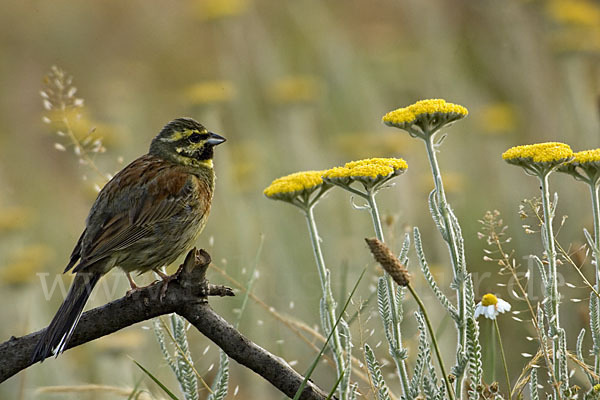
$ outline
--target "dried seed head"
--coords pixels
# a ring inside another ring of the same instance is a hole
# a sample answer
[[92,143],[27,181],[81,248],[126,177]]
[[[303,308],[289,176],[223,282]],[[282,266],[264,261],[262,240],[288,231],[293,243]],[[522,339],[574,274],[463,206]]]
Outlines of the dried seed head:
[[375,238],[366,238],[365,240],[369,247],[371,252],[376,260],[393,279],[399,286],[407,287],[410,282],[410,275],[404,266],[384,243]]

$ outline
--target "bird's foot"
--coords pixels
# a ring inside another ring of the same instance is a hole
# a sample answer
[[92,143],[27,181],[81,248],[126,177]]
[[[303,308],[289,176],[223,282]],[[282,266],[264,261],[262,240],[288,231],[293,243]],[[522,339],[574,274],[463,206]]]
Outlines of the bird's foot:
[[126,292],[126,297],[130,297],[132,296],[137,292],[141,291],[154,284],[157,281],[155,281],[148,285],[144,286],[138,286],[133,279],[130,274],[131,273],[126,273],[131,289]]
[[161,277],[162,281],[161,280],[160,300],[162,301],[164,298],[166,294],[167,288],[168,290],[168,285],[172,280],[176,280],[179,276],[183,269],[183,265],[179,267],[179,268],[174,274],[170,275],[168,275],[159,270],[158,268],[154,269],[154,273],[155,272]]

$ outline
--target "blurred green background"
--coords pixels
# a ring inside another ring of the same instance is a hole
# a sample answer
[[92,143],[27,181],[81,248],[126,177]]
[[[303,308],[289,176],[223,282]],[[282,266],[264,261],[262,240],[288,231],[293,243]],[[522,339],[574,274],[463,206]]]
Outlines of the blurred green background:
[[[380,156],[404,157],[410,169],[378,197],[389,243],[398,251],[405,231],[420,226],[429,260],[441,285],[447,289],[451,274],[446,250],[430,217],[426,199],[433,185],[422,143],[381,123],[382,114],[421,99],[439,97],[468,107],[470,115],[450,128],[439,157],[449,198],[462,224],[477,297],[492,291],[512,302],[514,311],[526,308],[498,283],[508,283],[495,264],[482,261],[484,242],[476,237],[485,210],[501,210],[519,260],[527,267],[526,255],[540,252],[540,236],[524,234],[518,214],[519,201],[539,194],[536,180],[500,160],[507,147],[541,141],[564,141],[577,150],[597,147],[600,82],[600,3],[589,0],[474,1],[410,0],[286,1],[250,0],[126,1],[4,1],[0,12],[0,341],[46,327],[63,297],[56,291],[49,302],[44,297],[41,276],[49,286],[63,269],[103,178],[78,161],[71,148],[57,152],[55,144],[68,142],[41,119],[45,115],[39,91],[52,64],[70,73],[86,105],[74,131],[83,136],[92,128],[108,150],[94,159],[104,173],[113,173],[147,150],[151,139],[170,119],[190,115],[229,140],[216,150],[217,187],[210,222],[197,244],[211,252],[216,265],[245,286],[256,267],[253,293],[287,319],[318,326],[319,283],[303,216],[289,205],[265,199],[261,191],[276,177],[300,170],[329,168],[353,159]],[[178,387],[147,322],[78,348],[20,373],[0,386],[0,399],[61,398],[110,399],[119,396],[99,389],[83,393],[38,393],[44,386],[97,384],[125,389],[141,382],[158,399],[164,395],[126,356],[139,360],[175,391]],[[362,238],[373,235],[369,213],[352,209],[348,194],[335,189],[317,206],[316,215],[335,294],[341,303],[366,264],[370,268],[348,312],[354,315],[360,301],[367,299],[380,272],[373,266]],[[240,331],[304,372],[317,353],[257,301],[250,301],[240,320]],[[563,246],[575,249],[585,242],[582,227],[591,228],[591,211],[587,187],[555,173],[551,183],[560,196],[557,214],[570,216],[558,235]],[[571,350],[579,329],[587,324],[587,305],[566,300],[586,298],[588,292],[571,266],[563,264],[559,271],[575,288],[562,288]],[[519,353],[536,353],[536,344],[524,338],[533,335],[529,325],[506,316],[499,320],[507,343],[513,380],[528,360]],[[232,361],[229,398],[279,399],[283,396],[262,379]],[[414,260],[410,267],[418,287],[439,324],[447,366],[454,362],[454,328],[426,287]],[[375,347],[384,339],[374,303],[369,304],[353,324],[356,357],[362,360],[361,343],[365,341]],[[199,334],[190,329],[191,347],[198,371],[210,382],[219,351]],[[128,286],[123,274],[114,270],[99,287],[88,306],[97,306],[124,294]],[[231,323],[238,320],[243,291],[237,298],[211,299],[212,306]],[[413,301],[405,305],[404,335],[412,358],[416,352]],[[376,349],[393,392],[400,393],[385,343]],[[332,367],[322,363],[313,380],[327,390],[335,383]],[[491,324],[482,320],[483,351],[490,346]],[[215,269],[208,274],[213,283],[233,284]],[[367,383],[356,377],[365,398],[373,398]],[[589,260],[582,271],[592,277]],[[531,298],[540,291],[537,282]]]

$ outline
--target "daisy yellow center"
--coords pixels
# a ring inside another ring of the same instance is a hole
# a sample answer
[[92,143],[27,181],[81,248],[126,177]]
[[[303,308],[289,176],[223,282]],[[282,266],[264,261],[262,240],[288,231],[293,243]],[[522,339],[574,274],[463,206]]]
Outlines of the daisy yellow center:
[[298,192],[304,190],[313,189],[323,183],[322,177],[323,171],[304,171],[295,173],[276,179],[264,191],[264,193],[268,198],[278,194]]
[[442,99],[430,99],[428,100],[421,100],[412,105],[389,112],[383,117],[383,121],[387,123],[398,124],[398,125],[411,122],[416,120],[418,116],[425,114],[443,113],[444,114],[458,114],[464,116],[468,115],[468,110],[464,107],[453,103],[449,103]]
[[492,305],[496,305],[498,301],[497,297],[494,295],[489,293],[485,295],[484,295],[481,302],[482,306],[486,306],[485,307]]
[[600,162],[600,149],[596,149],[592,150],[588,150],[577,152],[573,154],[574,158],[573,162],[581,164],[592,162]]
[[569,145],[558,142],[549,142],[545,143],[540,143],[529,145],[516,146],[509,149],[501,155],[504,160],[522,159],[530,159],[534,162],[554,162],[567,159],[573,156],[573,153]]

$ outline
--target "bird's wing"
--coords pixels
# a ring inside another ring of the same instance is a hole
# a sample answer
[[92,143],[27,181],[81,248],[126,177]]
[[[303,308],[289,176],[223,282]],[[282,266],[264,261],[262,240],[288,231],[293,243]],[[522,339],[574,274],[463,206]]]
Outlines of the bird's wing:
[[116,252],[127,248],[139,241],[154,234],[154,227],[158,222],[167,221],[182,211],[186,202],[186,196],[192,196],[195,189],[192,175],[185,172],[181,166],[161,160],[149,154],[136,160],[117,174],[101,191],[88,217],[86,230],[83,237],[80,254],[81,260],[74,272],[79,271],[96,262]]

